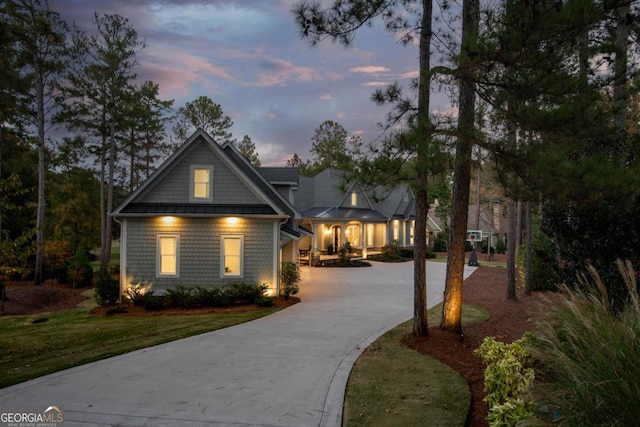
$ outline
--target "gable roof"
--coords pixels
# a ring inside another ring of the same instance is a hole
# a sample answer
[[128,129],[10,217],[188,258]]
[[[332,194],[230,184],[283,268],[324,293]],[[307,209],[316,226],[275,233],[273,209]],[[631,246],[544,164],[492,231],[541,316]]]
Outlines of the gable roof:
[[290,185],[295,188],[298,188],[300,174],[299,173],[299,168],[285,167],[258,167],[256,169],[266,180],[272,184]]
[[284,212],[288,215],[288,221],[283,227],[290,233],[299,236],[296,220],[302,219],[302,214],[287,200],[278,193],[272,186],[239,151],[233,142],[226,142],[223,146],[223,150],[227,153],[229,157],[251,180],[259,188],[271,197],[272,201]]
[[[301,214],[271,186],[239,152],[232,143],[226,143],[222,146],[218,145],[203,129],[198,129],[146,180],[133,192],[112,212],[111,216],[153,216],[158,214],[184,216],[274,216],[288,219],[285,227],[292,235],[299,235],[295,220],[301,218]],[[143,203],[140,199],[153,190],[156,185],[164,180],[182,159],[199,144],[206,146],[257,198],[261,203],[234,204],[206,203]]]

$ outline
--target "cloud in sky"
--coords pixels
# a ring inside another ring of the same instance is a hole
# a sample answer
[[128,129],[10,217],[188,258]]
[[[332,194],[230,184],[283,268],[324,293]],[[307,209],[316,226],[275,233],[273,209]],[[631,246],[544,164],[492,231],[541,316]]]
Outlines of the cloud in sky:
[[417,46],[402,47],[381,25],[360,29],[351,48],[346,48],[326,41],[314,47],[300,38],[290,10],[298,0],[196,0],[49,0],[50,7],[89,33],[95,31],[94,13],[122,15],[127,18],[140,36],[146,40],[147,46],[138,56],[140,81],[150,80],[159,85],[162,99],[175,99],[174,108],[178,108],[202,95],[208,96],[222,107],[223,112],[233,119],[232,135],[240,141],[245,134],[251,137],[264,165],[284,165],[294,152],[307,159],[315,130],[324,120],[336,120],[351,134],[359,134],[365,142],[378,137],[377,123],[383,121],[387,111],[370,101],[373,89],[397,81],[404,85],[417,76]]
[[390,71],[387,67],[379,66],[361,66],[357,67],[354,67],[349,70],[349,72],[353,73],[376,74],[385,73]]

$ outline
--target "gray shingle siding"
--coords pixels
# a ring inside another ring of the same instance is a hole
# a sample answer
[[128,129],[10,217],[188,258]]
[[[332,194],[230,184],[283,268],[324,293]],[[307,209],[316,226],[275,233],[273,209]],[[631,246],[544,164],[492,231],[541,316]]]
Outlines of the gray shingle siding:
[[204,144],[195,144],[193,149],[171,169],[171,179],[160,180],[133,202],[138,203],[189,203],[190,185],[191,180],[190,173],[190,165],[213,165],[213,177],[212,181],[213,203],[218,204],[259,204],[264,203],[230,170],[227,165],[223,162]]
[[[267,283],[272,286],[274,256],[273,245],[276,220],[265,219],[239,220],[238,224],[230,225],[225,218],[177,218],[173,224],[165,225],[160,217],[148,219],[127,219],[126,243],[127,259],[126,269],[127,285],[142,283],[152,285],[152,290],[157,293],[175,285],[192,286],[221,286],[239,280],[249,284]],[[220,238],[222,234],[244,235],[244,278],[220,278]],[[180,236],[179,261],[179,277],[156,277],[157,236],[160,234],[175,234]]]

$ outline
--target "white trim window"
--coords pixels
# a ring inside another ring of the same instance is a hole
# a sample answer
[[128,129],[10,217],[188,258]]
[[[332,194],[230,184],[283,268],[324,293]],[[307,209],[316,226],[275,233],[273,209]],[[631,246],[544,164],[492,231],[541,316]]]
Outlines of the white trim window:
[[195,202],[202,202],[206,201],[210,202],[213,200],[212,193],[212,188],[213,166],[199,165],[191,165],[190,170],[190,201]]
[[351,206],[357,206],[358,200],[357,194],[356,192],[352,192],[351,195]]
[[359,247],[362,245],[360,233],[361,225],[357,224],[352,224],[347,226],[346,234],[347,240],[351,245],[355,247]]
[[411,221],[409,227],[409,245],[412,246],[414,245],[414,238],[415,226],[415,222],[413,221]]
[[179,251],[180,243],[179,235],[171,234],[161,234],[157,236],[157,277],[179,277]]
[[242,278],[244,274],[244,235],[221,235],[221,277],[231,277]]
[[374,245],[375,229],[374,224],[367,224],[366,226],[367,246],[369,247],[373,247]]

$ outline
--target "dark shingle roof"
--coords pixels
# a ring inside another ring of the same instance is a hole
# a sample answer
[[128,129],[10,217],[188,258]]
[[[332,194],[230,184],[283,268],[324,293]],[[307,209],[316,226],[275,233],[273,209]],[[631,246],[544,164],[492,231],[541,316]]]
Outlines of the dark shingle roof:
[[351,208],[338,208],[316,207],[303,212],[304,217],[312,218],[350,219],[373,220],[384,220],[388,219],[375,210]]
[[290,167],[260,167],[255,169],[268,181],[272,183],[288,183],[293,184],[297,186],[299,182],[299,169]]

